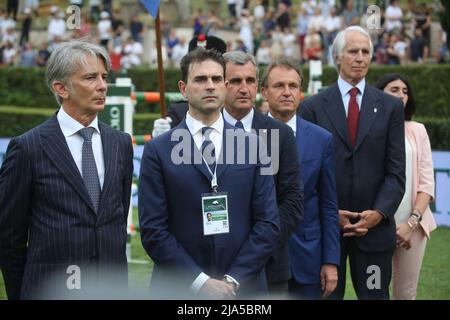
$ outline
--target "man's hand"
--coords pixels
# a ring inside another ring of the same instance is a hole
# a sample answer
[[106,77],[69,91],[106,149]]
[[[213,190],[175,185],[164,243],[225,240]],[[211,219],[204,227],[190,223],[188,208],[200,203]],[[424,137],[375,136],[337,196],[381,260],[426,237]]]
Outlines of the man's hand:
[[154,121],[153,129],[152,133],[152,137],[154,138],[170,130],[171,129],[171,125],[172,119],[169,117],[165,117],[167,118],[161,118]]
[[337,285],[338,277],[337,266],[335,265],[329,264],[325,264],[321,266],[321,271],[320,275],[321,279],[321,283],[322,291],[323,291],[322,298],[325,298],[329,296],[335,289]]
[[344,237],[353,236],[361,236],[367,234],[368,230],[374,227],[379,224],[383,218],[382,214],[375,210],[366,210],[358,214],[359,220],[357,223],[348,225],[344,227]]
[[209,278],[203,285],[200,290],[199,293],[205,296],[210,299],[236,299],[236,295],[235,288],[232,284],[220,280]]
[[412,230],[407,223],[402,223],[404,224],[399,224],[396,229],[396,233],[397,239],[396,244],[397,242],[397,247],[402,247],[408,250],[409,249],[411,248],[410,237],[411,239]]
[[343,235],[344,237],[357,236],[362,236],[366,234],[368,230],[365,228],[360,228],[354,229],[353,227],[355,224],[350,223],[350,219],[359,219],[361,215],[357,212],[353,212],[346,210],[339,210],[339,220],[340,228],[344,231]]

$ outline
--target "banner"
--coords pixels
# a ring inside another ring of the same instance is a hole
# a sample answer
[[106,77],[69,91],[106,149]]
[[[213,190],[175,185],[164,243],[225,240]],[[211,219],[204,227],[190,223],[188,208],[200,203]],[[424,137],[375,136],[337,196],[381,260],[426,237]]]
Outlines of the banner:
[[153,18],[156,18],[157,12],[158,14],[158,9],[160,1],[161,0],[140,0],[140,3],[143,5]]
[[[441,226],[450,226],[450,151],[433,151],[432,154],[434,169],[434,174],[436,187],[435,192],[435,201],[429,205],[434,214],[437,224]],[[134,177],[138,179],[140,170],[140,164],[144,147],[145,146],[140,145],[138,146],[134,146]],[[2,162],[10,139],[6,138],[0,138],[0,166]],[[136,207],[138,203],[138,191],[137,186],[134,186],[132,192],[133,196],[132,201],[132,205]]]

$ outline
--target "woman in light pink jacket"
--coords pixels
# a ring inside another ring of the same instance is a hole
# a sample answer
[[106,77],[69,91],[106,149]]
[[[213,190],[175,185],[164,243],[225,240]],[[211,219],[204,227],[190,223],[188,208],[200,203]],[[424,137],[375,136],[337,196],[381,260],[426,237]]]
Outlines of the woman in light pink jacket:
[[375,86],[380,89],[403,100],[405,115],[405,139],[406,161],[405,171],[406,175],[405,192],[403,199],[395,215],[395,219],[397,226],[397,247],[394,253],[392,278],[393,286],[393,298],[397,300],[402,299],[415,300],[419,276],[427,241],[430,236],[430,232],[436,228],[436,223],[429,206],[434,197],[434,176],[430,143],[428,135],[423,124],[411,120],[415,110],[415,105],[410,84],[404,77],[398,74],[387,74],[380,79]]

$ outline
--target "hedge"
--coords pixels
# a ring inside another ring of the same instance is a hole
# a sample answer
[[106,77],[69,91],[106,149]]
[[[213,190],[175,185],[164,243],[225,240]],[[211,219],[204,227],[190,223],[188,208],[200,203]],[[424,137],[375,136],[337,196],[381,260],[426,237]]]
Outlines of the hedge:
[[[450,117],[450,64],[444,65],[422,65],[400,66],[371,66],[367,79],[369,83],[373,83],[384,74],[391,72],[397,72],[407,76],[413,86],[417,107],[416,115],[422,117]],[[22,68],[0,68],[0,105],[14,105],[26,107],[51,108],[57,108],[56,102],[44,83],[44,69]],[[157,69],[137,68],[128,70],[128,74],[132,79],[137,91],[158,91],[158,84]],[[165,69],[165,89],[169,92],[178,92],[177,84],[180,77],[180,69]],[[322,81],[325,86],[332,84],[337,78],[337,73],[335,69],[330,67],[324,67]],[[137,113],[158,112],[157,106],[139,102],[136,109]],[[308,83],[308,67],[303,67],[304,79],[304,89]]]
[[[17,136],[40,124],[49,118],[55,113],[56,109],[32,108],[4,106],[0,106],[0,137],[12,137]],[[146,114],[135,114],[133,119],[134,133],[136,135],[150,134],[153,129],[153,122],[161,116],[156,113],[148,113]]]
[[[17,136],[43,122],[54,114],[55,109],[4,107],[0,107],[0,137],[10,137]],[[450,150],[450,118],[418,118],[416,120],[422,123],[426,126],[430,139],[433,150]],[[161,116],[156,113],[149,113],[145,114],[135,114],[133,122],[135,135],[142,135],[151,133],[153,128],[153,122]]]

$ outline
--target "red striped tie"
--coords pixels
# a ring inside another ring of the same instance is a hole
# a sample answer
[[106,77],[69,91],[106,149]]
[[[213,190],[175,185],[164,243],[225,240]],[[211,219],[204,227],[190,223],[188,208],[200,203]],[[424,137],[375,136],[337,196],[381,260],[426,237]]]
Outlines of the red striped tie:
[[348,107],[348,119],[347,117],[348,123],[349,136],[353,147],[355,147],[358,127],[359,117],[359,108],[358,103],[356,99],[356,97],[359,91],[358,88],[355,87],[350,90],[349,91],[350,95],[350,99]]

